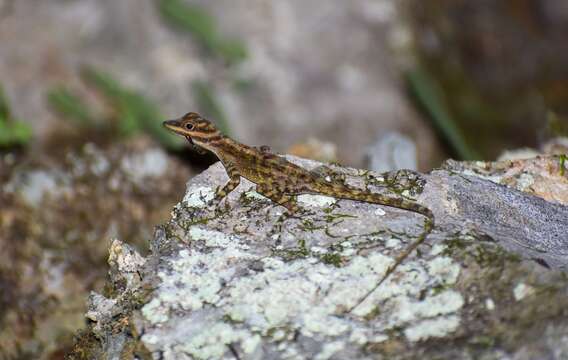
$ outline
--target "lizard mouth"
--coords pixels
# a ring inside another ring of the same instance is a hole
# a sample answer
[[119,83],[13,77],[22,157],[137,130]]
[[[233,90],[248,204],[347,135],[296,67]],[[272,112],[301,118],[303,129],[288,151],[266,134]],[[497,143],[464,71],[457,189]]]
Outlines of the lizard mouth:
[[186,134],[185,138],[189,141],[190,144],[195,145],[193,141],[190,136],[187,136]]

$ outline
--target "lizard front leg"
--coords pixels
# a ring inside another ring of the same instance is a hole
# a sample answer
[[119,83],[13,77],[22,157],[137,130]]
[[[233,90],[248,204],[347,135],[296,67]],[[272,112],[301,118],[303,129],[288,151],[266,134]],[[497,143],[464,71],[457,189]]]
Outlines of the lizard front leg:
[[236,167],[230,164],[226,164],[228,165],[224,165],[228,176],[229,176],[229,181],[222,187],[218,187],[216,191],[214,201],[219,202],[238,186],[240,183],[240,178],[241,176]]

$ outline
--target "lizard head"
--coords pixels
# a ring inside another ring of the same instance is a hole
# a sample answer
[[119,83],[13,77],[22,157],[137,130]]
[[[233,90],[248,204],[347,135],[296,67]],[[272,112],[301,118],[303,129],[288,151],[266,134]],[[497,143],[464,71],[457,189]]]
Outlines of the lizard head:
[[209,143],[213,140],[217,140],[222,137],[221,132],[209,121],[205,119],[198,114],[193,112],[191,112],[178,119],[172,120],[168,120],[163,122],[164,127],[176,133],[185,137],[192,144],[209,150],[210,148]]

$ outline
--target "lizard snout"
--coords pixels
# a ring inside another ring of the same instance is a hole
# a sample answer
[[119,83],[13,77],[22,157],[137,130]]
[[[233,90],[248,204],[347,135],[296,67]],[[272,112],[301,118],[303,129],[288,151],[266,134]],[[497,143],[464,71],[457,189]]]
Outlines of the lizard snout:
[[175,130],[181,126],[179,125],[181,125],[179,120],[167,120],[162,123],[164,127],[165,127],[171,130]]

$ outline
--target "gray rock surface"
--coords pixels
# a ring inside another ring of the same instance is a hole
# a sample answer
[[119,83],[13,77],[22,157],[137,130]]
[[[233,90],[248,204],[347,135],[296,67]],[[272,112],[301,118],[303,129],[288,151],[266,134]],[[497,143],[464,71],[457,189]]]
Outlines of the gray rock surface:
[[[435,231],[389,278],[360,305],[355,306],[378,282],[400,252],[421,233],[423,220],[419,215],[382,206],[319,196],[301,196],[300,203],[315,214],[276,222],[283,210],[254,192],[253,184],[245,181],[215,210],[206,204],[216,187],[228,179],[219,163],[190,181],[184,199],[173,209],[171,222],[157,229],[150,253],[145,259],[117,239],[111,248],[111,291],[105,296],[92,294],[89,314],[100,357],[113,358],[135,354],[140,358],[169,359],[319,359],[378,358],[503,359],[568,358],[568,281],[563,270],[568,263],[568,208],[500,184],[498,175],[490,181],[473,171],[475,165],[450,162],[443,168],[424,175],[411,172],[376,174],[338,167],[334,170],[348,173],[347,182],[376,191],[394,191],[431,207],[437,218]],[[293,159],[309,169],[319,164],[312,161]],[[558,159],[553,157],[534,161],[548,161],[558,169]]]

